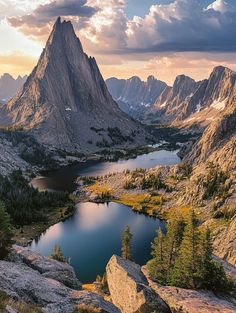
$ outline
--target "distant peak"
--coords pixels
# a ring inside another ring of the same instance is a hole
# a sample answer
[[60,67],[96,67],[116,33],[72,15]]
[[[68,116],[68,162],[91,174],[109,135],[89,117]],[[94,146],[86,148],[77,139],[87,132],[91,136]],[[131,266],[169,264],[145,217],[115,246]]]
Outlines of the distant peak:
[[147,79],[147,81],[152,81],[157,79],[153,76],[153,75],[149,75]]

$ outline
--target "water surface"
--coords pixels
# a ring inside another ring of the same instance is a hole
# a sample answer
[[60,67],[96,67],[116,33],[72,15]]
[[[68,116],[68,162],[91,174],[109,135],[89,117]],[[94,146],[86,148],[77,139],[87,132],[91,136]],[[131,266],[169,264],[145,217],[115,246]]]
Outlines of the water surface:
[[113,254],[121,255],[121,237],[126,225],[129,225],[133,236],[132,251],[133,249],[133,259],[141,265],[145,264],[150,257],[151,243],[155,235],[156,230],[159,226],[165,231],[165,222],[140,214],[135,213],[128,207],[121,204],[114,203],[104,204],[86,203],[78,203],[76,212],[74,216],[49,228],[44,234],[42,234],[38,241],[32,241],[31,249],[40,253],[46,256],[49,256],[55,244],[59,244],[62,248],[63,252],[67,258],[70,258],[71,264],[74,268],[78,277],[83,283],[94,281],[97,275],[102,275],[105,271],[105,267],[108,261]]
[[114,162],[100,162],[90,161],[70,166],[64,167],[58,170],[47,172],[42,177],[38,177],[32,180],[32,185],[40,190],[50,189],[52,190],[67,191],[71,192],[75,190],[76,186],[75,181],[78,176],[98,176],[116,172],[121,172],[128,169],[133,170],[137,168],[143,168],[145,169],[157,166],[158,165],[173,165],[179,163],[180,159],[176,152],[172,151],[160,150],[138,156],[136,158],[125,160],[121,160]]

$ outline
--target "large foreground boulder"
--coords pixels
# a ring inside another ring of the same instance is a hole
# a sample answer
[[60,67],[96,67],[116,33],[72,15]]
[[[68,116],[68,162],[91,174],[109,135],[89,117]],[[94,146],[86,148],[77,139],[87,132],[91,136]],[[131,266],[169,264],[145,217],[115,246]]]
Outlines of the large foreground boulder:
[[99,295],[86,291],[81,291],[70,289],[58,281],[44,276],[38,271],[31,268],[25,264],[20,262],[16,263],[5,261],[0,261],[0,290],[5,292],[8,295],[14,299],[41,306],[44,313],[74,313],[77,306],[82,304],[90,307],[99,309],[103,313],[121,313],[113,304],[106,301]]
[[73,267],[66,263],[60,262],[43,256],[26,248],[20,246],[14,245],[12,248],[8,258],[9,261],[26,264],[29,267],[36,270],[40,273],[45,277],[51,278],[56,280],[60,282],[66,286],[73,289],[80,290],[82,289],[82,285],[77,278],[75,273]]
[[106,269],[108,285],[110,291],[112,302],[120,309],[122,313],[150,313],[155,311],[157,313],[169,313],[170,311],[168,307],[160,297],[152,289],[148,287],[147,281],[141,270],[140,266],[130,261],[125,260],[115,255],[110,259]]

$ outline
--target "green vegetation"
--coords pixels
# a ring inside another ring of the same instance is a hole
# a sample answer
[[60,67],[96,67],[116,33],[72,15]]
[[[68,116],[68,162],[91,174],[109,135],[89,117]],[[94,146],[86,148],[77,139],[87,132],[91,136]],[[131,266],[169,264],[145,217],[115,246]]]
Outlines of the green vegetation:
[[96,282],[100,284],[101,291],[105,294],[109,294],[109,291],[107,279],[107,274],[105,273],[102,277],[99,275],[97,275],[96,280]]
[[229,186],[224,185],[226,181],[229,177],[229,173],[222,171],[219,165],[211,162],[208,162],[207,167],[206,166],[207,173],[204,179],[203,185],[205,191],[203,197],[206,200],[219,196],[224,197],[228,190]]
[[63,254],[62,250],[60,246],[61,245],[55,245],[52,252],[50,256],[50,258],[56,260],[60,262],[67,262],[67,260]]
[[12,228],[10,222],[10,218],[8,214],[5,210],[5,208],[3,202],[0,201],[0,254],[3,249],[7,248],[11,241],[13,234]]
[[69,194],[65,193],[57,192],[40,192],[29,185],[27,179],[23,176],[21,171],[15,171],[7,177],[0,176],[0,199],[4,202],[7,213],[10,215],[11,221],[14,225],[25,225],[30,224],[34,222],[45,222],[47,219],[47,213],[59,207],[64,206],[72,201],[69,198]]
[[151,216],[159,216],[161,213],[162,209],[162,205],[165,200],[163,196],[162,195],[154,194],[153,195],[145,193],[146,194],[122,194],[116,202],[132,207],[133,210],[140,213],[147,214]]
[[133,235],[131,234],[129,226],[127,225],[122,235],[122,242],[121,249],[122,257],[127,260],[131,260],[132,258],[132,250],[131,243]]
[[43,146],[38,143],[33,137],[18,129],[15,130],[10,128],[8,128],[0,131],[0,137],[6,138],[8,140],[12,143],[12,145],[18,149],[20,157],[27,162],[33,165],[42,166],[48,169],[57,167],[57,163],[55,159],[53,159],[52,153],[47,151],[46,150]]
[[178,166],[179,169],[182,173],[182,177],[183,179],[188,178],[191,176],[193,168],[191,164],[184,162],[182,164],[181,162]]
[[144,175],[144,176],[141,182],[141,187],[143,190],[148,189],[153,189],[158,190],[162,188],[166,188],[166,186],[163,181],[160,174],[156,175],[155,174],[151,174],[147,176]]
[[152,251],[153,259],[147,263],[147,267],[152,278],[160,283],[184,288],[197,289],[205,289],[212,290],[216,292],[230,292],[232,289],[232,284],[227,277],[222,266],[213,260],[213,250],[211,240],[211,234],[209,229],[208,229],[201,233],[199,230],[198,223],[194,211],[191,212],[185,221],[181,215],[175,216],[168,222],[167,233],[165,236],[160,229],[152,245]]
[[[124,136],[121,131],[118,127],[113,127],[115,128],[108,127],[107,132],[108,130],[108,135],[113,143],[113,145],[118,145],[128,141],[132,142],[134,141],[132,137],[128,136]],[[133,138],[135,135],[134,131],[132,134]]]

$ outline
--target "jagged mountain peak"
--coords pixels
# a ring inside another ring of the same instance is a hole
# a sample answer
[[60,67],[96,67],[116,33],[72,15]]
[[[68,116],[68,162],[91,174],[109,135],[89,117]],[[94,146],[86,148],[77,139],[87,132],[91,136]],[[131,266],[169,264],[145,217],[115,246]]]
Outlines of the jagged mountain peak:
[[[71,23],[57,18],[45,47],[36,66],[27,80],[21,92],[15,97],[2,109],[3,113],[0,116],[0,123],[9,125],[20,126],[34,135],[36,139],[43,143],[66,149],[76,149],[87,152],[95,151],[101,148],[123,145],[132,145],[143,144],[148,133],[141,124],[133,121],[124,113],[119,108],[110,95],[96,62],[95,58],[87,56],[84,52],[80,41],[77,37]],[[114,127],[117,134],[110,133]]]

